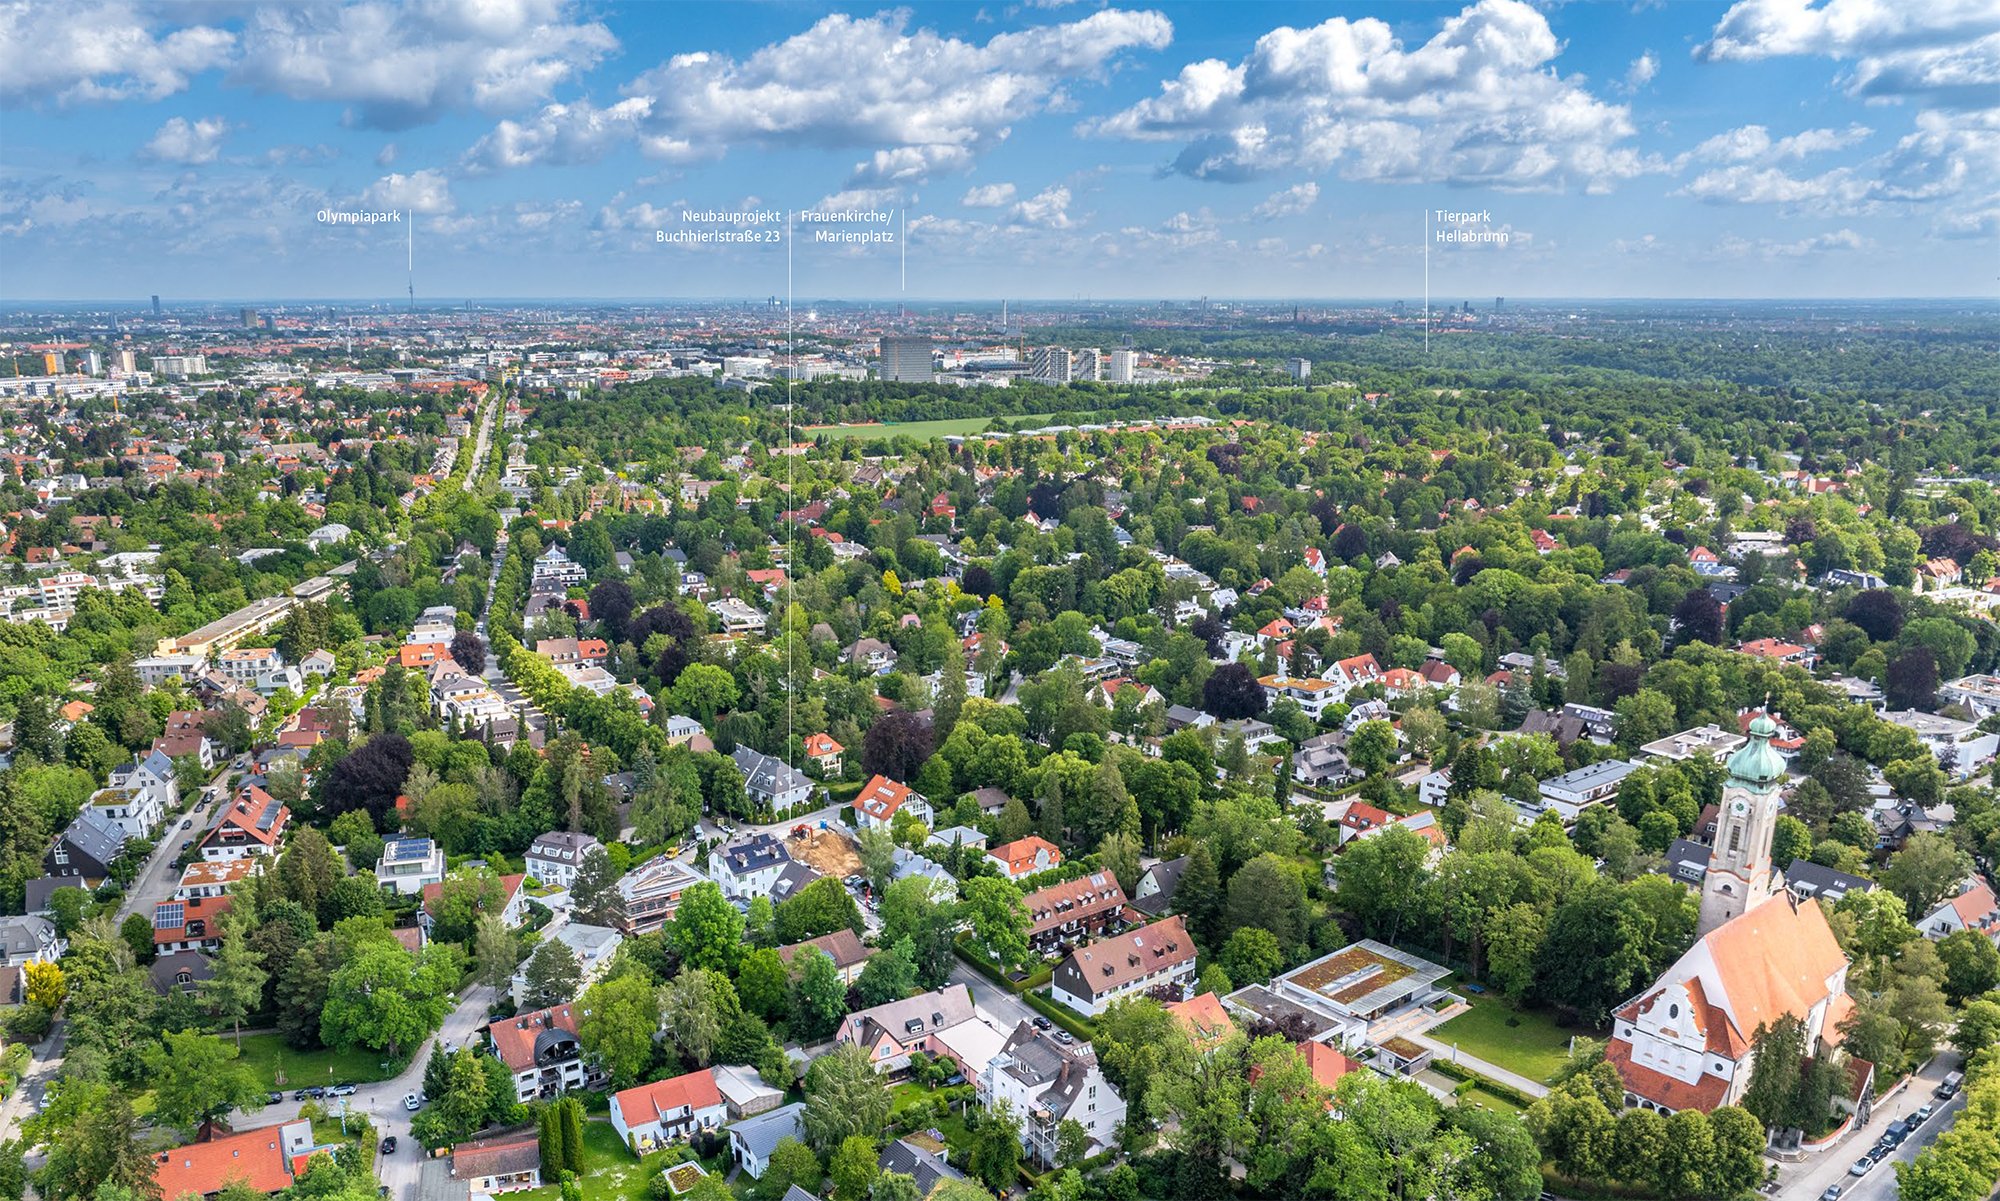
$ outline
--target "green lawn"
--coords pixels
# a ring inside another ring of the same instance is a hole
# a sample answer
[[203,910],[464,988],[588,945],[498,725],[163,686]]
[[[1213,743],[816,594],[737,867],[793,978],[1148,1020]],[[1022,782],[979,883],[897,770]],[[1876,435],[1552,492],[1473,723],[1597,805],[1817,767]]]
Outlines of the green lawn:
[[[849,424],[800,428],[802,438],[811,439],[823,436],[831,438],[888,438],[903,436],[922,439],[982,433],[995,417],[980,417],[871,424]],[[1032,427],[1046,421],[1049,415],[1023,415],[1001,414],[1009,422],[1027,421]]]
[[1541,1083],[1548,1083],[1567,1058],[1570,1034],[1557,1026],[1551,1017],[1538,1011],[1518,1009],[1509,1002],[1489,994],[1468,995],[1472,1009],[1429,1031],[1429,1037],[1448,1047],[1455,1043],[1462,1051]]
[[1456,1103],[1460,1105],[1480,1107],[1505,1116],[1517,1116],[1523,1112],[1522,1108],[1511,1101],[1481,1086],[1477,1086],[1460,1095]]
[[[683,1147],[674,1147],[649,1153],[642,1159],[635,1159],[608,1121],[591,1120],[584,1126],[584,1169],[580,1181],[583,1201],[650,1201],[649,1185],[653,1177],[669,1166],[689,1158]],[[555,1184],[515,1194],[518,1201],[559,1201],[560,1189]],[[704,1168],[718,1177],[725,1176],[729,1167],[726,1155],[703,1162]]]
[[381,1081],[395,1076],[404,1066],[401,1062],[386,1061],[380,1053],[366,1050],[342,1052],[328,1050],[300,1051],[289,1047],[278,1034],[266,1033],[243,1036],[241,1060],[252,1067],[256,1079],[268,1090],[295,1090],[303,1087],[343,1083],[361,1084]]

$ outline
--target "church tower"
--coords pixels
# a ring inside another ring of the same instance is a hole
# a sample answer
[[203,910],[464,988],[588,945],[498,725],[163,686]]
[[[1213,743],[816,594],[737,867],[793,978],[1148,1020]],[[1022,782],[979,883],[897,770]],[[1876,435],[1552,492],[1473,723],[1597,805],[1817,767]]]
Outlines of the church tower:
[[1782,887],[1773,873],[1770,857],[1776,816],[1779,808],[1778,789],[1784,775],[1784,760],[1770,744],[1778,729],[1767,715],[1759,715],[1748,728],[1748,742],[1729,758],[1715,840],[1702,889],[1698,933],[1704,935],[1759,904]]

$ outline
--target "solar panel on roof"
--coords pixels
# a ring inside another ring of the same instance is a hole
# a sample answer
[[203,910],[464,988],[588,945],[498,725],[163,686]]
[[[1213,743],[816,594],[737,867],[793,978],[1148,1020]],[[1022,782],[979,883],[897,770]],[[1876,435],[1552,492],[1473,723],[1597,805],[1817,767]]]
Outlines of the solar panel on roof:
[[163,902],[156,906],[154,920],[154,929],[179,929],[185,924],[185,905],[180,902]]

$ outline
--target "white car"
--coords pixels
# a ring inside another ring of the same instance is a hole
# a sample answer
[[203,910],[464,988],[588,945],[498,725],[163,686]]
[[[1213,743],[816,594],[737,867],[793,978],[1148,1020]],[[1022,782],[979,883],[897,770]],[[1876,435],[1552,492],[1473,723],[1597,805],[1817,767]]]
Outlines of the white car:
[[407,1111],[415,1111],[420,1108],[421,1100],[419,1093],[415,1092],[406,1093],[402,1103]]

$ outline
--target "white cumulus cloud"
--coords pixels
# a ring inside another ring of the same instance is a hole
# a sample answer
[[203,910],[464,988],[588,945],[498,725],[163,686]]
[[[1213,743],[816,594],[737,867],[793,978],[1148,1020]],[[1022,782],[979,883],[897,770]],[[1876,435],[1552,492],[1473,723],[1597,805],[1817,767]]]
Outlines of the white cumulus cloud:
[[0,59],[7,67],[0,75],[0,103],[17,104],[50,99],[60,104],[131,99],[158,100],[186,89],[192,76],[228,62],[237,42],[234,33],[198,23],[170,29],[160,15],[128,2],[74,3],[64,0],[10,0],[0,4]]
[[1253,216],[1267,219],[1294,216],[1304,213],[1316,203],[1320,190],[1317,183],[1309,181],[1274,193],[1253,209]]
[[1386,182],[1463,182],[1520,190],[1602,189],[1661,166],[1626,144],[1636,133],[1627,107],[1602,101],[1553,65],[1562,48],[1543,13],[1521,0],[1479,0],[1448,20],[1426,43],[1407,49],[1385,20],[1336,17],[1308,29],[1281,27],[1264,34],[1240,63],[1206,60],[1189,64],[1153,97],[1080,128],[1101,136],[1184,144],[1168,169],[1197,178],[1243,180],[1286,170],[1337,171],[1351,179]]
[[362,201],[373,209],[404,210],[420,214],[448,214],[455,208],[447,178],[437,170],[428,169],[409,173],[391,173],[380,178],[365,191]]
[[976,186],[966,192],[961,201],[962,206],[973,208],[993,208],[1002,207],[1012,202],[1016,194],[1015,184],[1006,182]]
[[586,101],[549,104],[526,121],[503,120],[464,154],[461,165],[473,172],[547,164],[560,165],[594,161],[619,141],[631,138],[652,106],[650,99],[635,97],[601,109]]
[[157,161],[191,165],[213,163],[219,155],[221,141],[229,126],[222,117],[201,118],[191,122],[185,118],[175,117],[165,122],[141,151],[144,157]]

